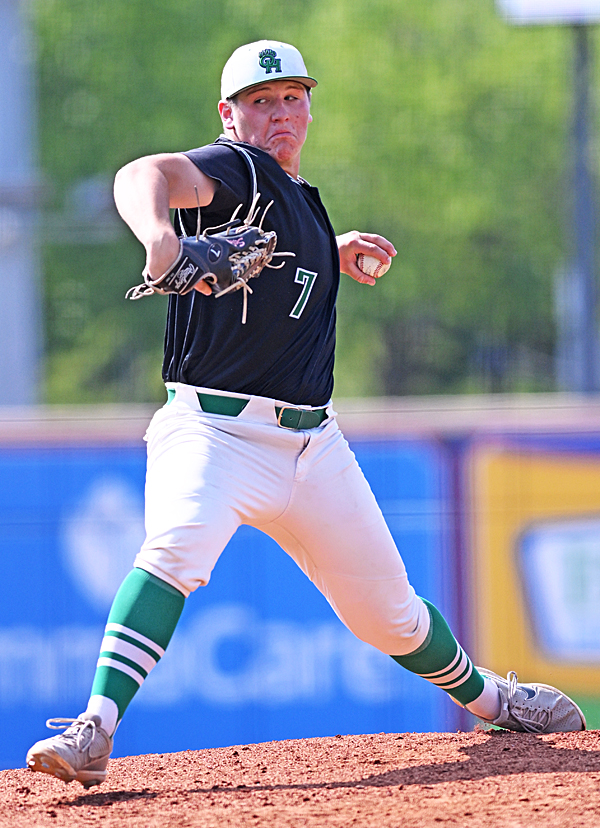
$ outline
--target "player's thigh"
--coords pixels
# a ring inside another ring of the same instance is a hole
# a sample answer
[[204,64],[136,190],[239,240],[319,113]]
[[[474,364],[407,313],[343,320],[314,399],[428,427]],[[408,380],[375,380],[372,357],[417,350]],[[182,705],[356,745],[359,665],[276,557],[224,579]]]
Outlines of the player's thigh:
[[342,435],[333,431],[326,440],[315,441],[305,457],[305,475],[299,477],[287,510],[278,520],[264,528],[293,558],[324,595],[340,618],[357,636],[387,653],[400,654],[412,651],[421,644],[427,630],[426,612],[409,581],[404,564],[369,485]]
[[242,521],[235,502],[235,487],[232,482],[231,468],[220,460],[223,454],[223,439],[198,425],[193,418],[179,418],[170,413],[159,418],[149,429],[145,511],[146,537],[135,564],[170,582],[186,594],[207,582],[219,556]]
[[215,503],[213,510],[210,504],[206,503],[211,512],[207,520],[199,511],[189,516],[188,521],[180,520],[175,523],[162,523],[158,527],[152,526],[133,564],[155,575],[178,589],[186,596],[197,588],[208,584],[214,567],[227,544],[239,526],[239,518],[235,512],[223,504]]
[[[428,619],[426,607],[416,594],[396,549],[385,548],[378,544],[376,535],[372,547],[357,544],[344,533],[335,547],[329,547],[324,551],[320,540],[304,533],[295,533],[277,521],[264,529],[298,564],[327,600],[338,617],[357,637],[388,654],[400,655],[415,651],[424,642],[428,628]],[[336,557],[343,557],[348,552],[349,566],[337,564],[335,569],[326,569],[332,549]],[[387,544],[384,534],[378,539]]]
[[185,517],[190,501],[207,498],[226,503],[238,511],[243,522],[258,524],[268,522],[283,512],[288,502],[294,478],[297,458],[303,447],[302,436],[273,426],[193,411],[187,406],[175,403],[157,415],[148,432],[148,460],[146,484],[146,495],[148,502],[168,499],[170,513]]
[[366,479],[344,437],[335,426],[309,443],[298,463],[298,472],[287,509],[275,522],[274,529],[280,528],[297,542],[294,556],[301,567],[309,574],[311,569],[364,579],[396,578],[405,575],[405,567],[378,504]]

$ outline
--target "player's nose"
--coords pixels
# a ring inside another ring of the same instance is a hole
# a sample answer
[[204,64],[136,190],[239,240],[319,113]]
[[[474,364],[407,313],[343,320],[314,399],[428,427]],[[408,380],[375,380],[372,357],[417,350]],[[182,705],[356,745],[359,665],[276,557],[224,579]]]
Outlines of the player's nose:
[[274,120],[286,120],[290,117],[284,100],[277,100],[274,104],[271,114],[271,118]]

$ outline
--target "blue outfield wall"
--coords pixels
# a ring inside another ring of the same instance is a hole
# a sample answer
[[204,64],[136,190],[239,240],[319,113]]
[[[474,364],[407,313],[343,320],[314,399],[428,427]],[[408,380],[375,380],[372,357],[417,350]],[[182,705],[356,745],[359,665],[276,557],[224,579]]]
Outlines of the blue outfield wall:
[[[211,583],[190,596],[169,650],[132,704],[118,732],[115,755],[155,753],[280,739],[364,732],[443,731],[457,729],[459,710],[443,693],[402,670],[391,659],[355,639],[338,620],[324,599],[273,541],[254,529],[241,527],[217,564]],[[43,726],[48,717],[76,716],[85,706],[109,605],[143,538],[144,447],[129,445],[90,447],[69,446],[0,448],[0,768],[21,767],[30,743],[51,734]],[[454,618],[456,571],[449,549],[452,526],[450,461],[443,447],[433,439],[353,442],[353,447],[379,501],[417,591],[440,606],[452,622]]]

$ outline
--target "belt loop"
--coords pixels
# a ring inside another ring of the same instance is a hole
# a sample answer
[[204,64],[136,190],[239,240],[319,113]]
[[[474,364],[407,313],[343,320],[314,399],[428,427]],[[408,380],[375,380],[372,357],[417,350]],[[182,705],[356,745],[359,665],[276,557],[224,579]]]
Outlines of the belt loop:
[[234,417],[238,417],[247,405],[250,400],[237,397],[230,397],[222,395],[216,395],[200,392],[196,392],[201,409],[203,412]]

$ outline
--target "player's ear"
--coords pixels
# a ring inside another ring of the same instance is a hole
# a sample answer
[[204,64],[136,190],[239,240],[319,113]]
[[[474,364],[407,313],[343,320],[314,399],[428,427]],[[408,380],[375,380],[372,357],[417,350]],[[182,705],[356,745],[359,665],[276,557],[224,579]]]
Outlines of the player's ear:
[[219,113],[223,123],[224,127],[232,129],[234,128],[232,108],[232,103],[228,100],[220,100],[218,106]]

